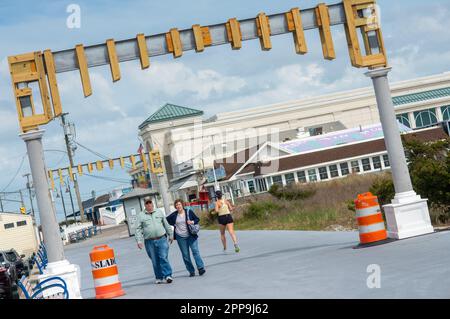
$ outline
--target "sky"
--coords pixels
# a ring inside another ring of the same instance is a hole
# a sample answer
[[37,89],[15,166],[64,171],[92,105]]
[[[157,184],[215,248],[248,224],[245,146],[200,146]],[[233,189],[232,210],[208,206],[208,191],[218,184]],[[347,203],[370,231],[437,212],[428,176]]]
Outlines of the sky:
[[[170,103],[203,110],[206,119],[220,112],[232,111],[335,92],[370,86],[370,80],[364,76],[365,70],[351,67],[348,54],[343,26],[334,26],[332,31],[337,57],[334,61],[324,61],[317,29],[305,32],[309,53],[303,56],[295,54],[292,34],[272,37],[272,51],[261,51],[258,40],[244,42],[241,50],[231,50],[229,45],[208,48],[202,53],[186,52],[178,60],[169,55],[151,58],[151,68],[142,71],[138,61],[121,63],[122,80],[113,83],[108,66],[89,69],[94,95],[84,98],[78,71],[57,74],[64,113],[68,112],[67,120],[76,124],[76,142],[104,156],[113,157],[135,153],[139,147],[138,126],[163,104]],[[166,32],[172,28],[188,29],[194,24],[206,25],[222,23],[233,17],[244,19],[254,17],[261,11],[269,15],[289,11],[292,7],[309,8],[316,6],[319,1],[301,0],[268,1],[264,0],[126,1],[113,0],[93,1],[11,1],[1,0],[0,8],[0,193],[25,189],[26,179],[22,176],[30,171],[24,142],[19,138],[19,128],[7,62],[7,56],[47,49],[55,51],[73,48],[77,44],[91,45],[105,42],[109,37],[118,40],[133,38],[140,32],[148,35]],[[382,27],[391,71],[389,81],[394,82],[450,71],[450,29],[448,17],[450,13],[450,0],[421,1],[417,0],[379,0]],[[126,171],[118,170],[111,171],[107,168],[103,173],[95,172],[96,178],[85,176],[79,177],[80,189],[83,200],[90,198],[92,189],[99,195],[118,187],[129,185],[130,178]],[[43,140],[47,168],[68,167],[62,127],[58,118],[42,128],[46,130]],[[67,20],[71,13],[66,11],[72,3],[80,7],[80,28],[67,28]],[[75,163],[88,163],[101,158],[79,146],[75,153]],[[20,204],[3,199],[5,211],[18,211]],[[57,219],[64,220],[61,198],[56,198]],[[72,212],[69,195],[62,188],[68,214]],[[29,210],[29,197],[25,191],[24,198]],[[18,200],[18,195],[10,195],[5,199]],[[340,1],[324,1],[331,5]],[[74,196],[75,210],[79,209]]]

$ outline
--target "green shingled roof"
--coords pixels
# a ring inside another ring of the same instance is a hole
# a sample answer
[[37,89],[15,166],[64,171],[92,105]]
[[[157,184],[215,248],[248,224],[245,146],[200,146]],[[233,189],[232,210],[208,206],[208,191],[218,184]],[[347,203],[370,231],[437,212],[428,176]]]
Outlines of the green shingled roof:
[[398,106],[422,101],[436,99],[448,96],[450,96],[450,86],[449,88],[445,88],[428,91],[417,93],[411,94],[395,97],[393,99],[394,106]]
[[176,105],[167,103],[160,108],[145,121],[138,127],[141,129],[145,126],[150,124],[188,117],[195,116],[203,115],[203,111],[193,109]]

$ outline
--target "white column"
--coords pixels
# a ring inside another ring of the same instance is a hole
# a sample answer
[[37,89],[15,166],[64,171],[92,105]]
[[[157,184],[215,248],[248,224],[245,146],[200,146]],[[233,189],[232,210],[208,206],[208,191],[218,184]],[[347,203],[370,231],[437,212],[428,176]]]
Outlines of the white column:
[[412,185],[401,139],[397,123],[388,80],[387,75],[392,68],[380,68],[366,73],[366,75],[372,79],[374,87],[383,130],[384,134],[384,138],[390,161],[392,174],[396,193],[391,205],[384,205],[388,227],[388,234],[390,238],[401,239],[430,233],[434,232],[431,222],[427,204],[427,199],[423,199],[414,192]]
[[[65,258],[63,245],[56,216],[55,208],[51,199],[50,188],[48,183],[42,144],[42,137],[45,131],[43,130],[34,130],[26,133],[20,134],[20,137],[25,141],[33,180],[36,192],[36,197],[39,210],[40,221],[45,245],[47,250],[48,264],[44,274],[38,277],[39,282],[49,277],[59,276],[66,281],[70,299],[81,299],[80,286],[81,284],[79,266],[71,264]],[[52,294],[51,289],[48,289],[48,294]]]

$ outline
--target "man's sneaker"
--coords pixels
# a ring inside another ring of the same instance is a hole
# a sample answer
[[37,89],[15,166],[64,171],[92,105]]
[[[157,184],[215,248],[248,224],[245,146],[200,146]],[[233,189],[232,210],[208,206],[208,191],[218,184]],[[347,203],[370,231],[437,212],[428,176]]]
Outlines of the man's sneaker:
[[234,245],[235,249],[235,251],[237,254],[240,250],[241,249],[237,246],[239,245]]
[[167,276],[169,277],[166,277],[166,283],[172,283],[173,279],[171,276]]
[[162,284],[163,282],[163,280],[161,279],[156,279],[155,282],[155,284]]
[[189,277],[194,277],[195,275],[195,273],[190,273]]
[[197,271],[199,271],[199,275],[201,276],[207,271],[203,268],[201,268]]

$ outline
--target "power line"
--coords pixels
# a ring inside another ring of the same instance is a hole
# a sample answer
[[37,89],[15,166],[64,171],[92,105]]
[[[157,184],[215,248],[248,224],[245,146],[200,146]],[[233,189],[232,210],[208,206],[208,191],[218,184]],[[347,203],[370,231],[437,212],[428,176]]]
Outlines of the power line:
[[120,183],[129,183],[130,181],[128,180],[115,178],[105,177],[89,174],[86,173],[83,175],[99,179],[105,180],[112,181]]
[[4,192],[14,181],[18,175],[23,165],[24,161],[25,158],[27,154],[24,154],[22,158],[21,163],[14,176],[11,180],[7,185],[7,186],[3,188],[1,192]]

